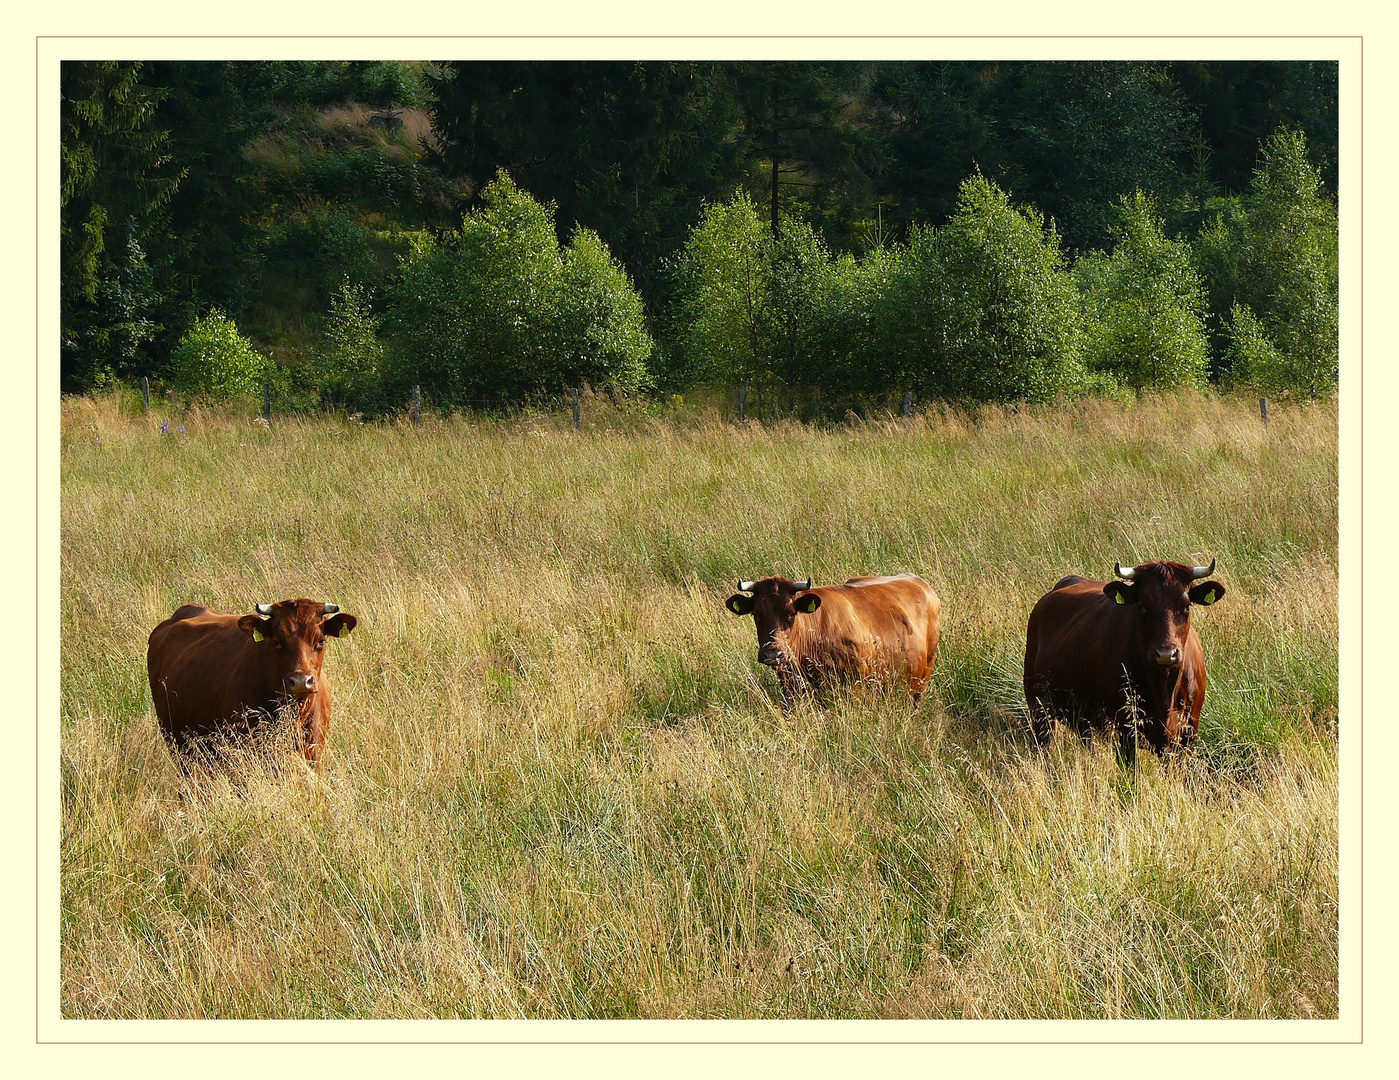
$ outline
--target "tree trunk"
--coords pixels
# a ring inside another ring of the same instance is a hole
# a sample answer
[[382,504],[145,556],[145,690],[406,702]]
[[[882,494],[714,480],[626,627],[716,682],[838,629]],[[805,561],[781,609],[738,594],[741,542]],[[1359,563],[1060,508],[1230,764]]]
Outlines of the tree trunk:
[[779,163],[775,156],[772,161],[771,226],[774,240],[778,238],[779,224]]

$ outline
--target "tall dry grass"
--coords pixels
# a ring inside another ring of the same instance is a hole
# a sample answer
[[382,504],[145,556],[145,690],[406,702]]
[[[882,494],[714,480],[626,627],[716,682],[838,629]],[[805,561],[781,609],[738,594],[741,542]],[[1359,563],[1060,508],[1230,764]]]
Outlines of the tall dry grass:
[[[1334,406],[1276,410],[1266,430],[1245,402],[1181,395],[1126,406],[1102,402],[820,429],[594,411],[593,429],[574,434],[564,417],[427,420],[421,428],[288,418],[267,429],[245,418],[192,410],[175,437],[110,398],[63,405],[62,988],[64,1014],[77,1017],[567,1016],[1334,1017],[1337,1009],[1337,432]],[[1109,748],[1062,738],[1044,755],[1027,740],[1019,683],[1025,619],[1035,599],[1064,573],[1106,574],[1114,561],[1217,556],[1229,596],[1197,617],[1211,671],[1200,744],[1190,761],[1122,768]],[[329,644],[335,711],[324,770],[313,778],[288,757],[244,760],[186,783],[159,741],[143,667],[147,632],[184,601],[232,611],[300,594],[335,601],[361,618],[355,635]],[[862,690],[782,706],[773,677],[756,663],[753,625],[720,608],[735,579],[777,573],[832,582],[863,572],[917,571],[944,600],[944,639],[926,700]]]

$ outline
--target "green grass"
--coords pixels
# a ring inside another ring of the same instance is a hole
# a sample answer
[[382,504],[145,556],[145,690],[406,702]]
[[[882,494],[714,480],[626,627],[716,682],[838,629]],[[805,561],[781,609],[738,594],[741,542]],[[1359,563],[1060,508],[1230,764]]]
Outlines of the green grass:
[[[277,420],[269,430],[245,417],[191,410],[178,438],[108,398],[63,404],[62,988],[64,1015],[79,1017],[531,1016],[536,1017],[1323,1017],[1337,1015],[1337,432],[1334,406],[1277,409],[1265,430],[1247,402],[1188,395],[1124,405],[1101,402],[830,428],[720,424],[711,412],[659,417],[592,406],[581,434],[562,415],[363,426],[332,418]],[[1201,561],[1215,555],[1229,596],[1197,617],[1211,675],[1197,752],[1188,761],[1119,766],[1110,747],[1060,737],[1046,754],[1029,743],[1019,683],[1025,621],[1036,598],[1062,575],[1159,557]],[[335,601],[361,619],[355,635],[329,645],[335,712],[322,774],[249,760],[232,772],[184,782],[159,739],[143,671],[146,634],[182,602],[231,611],[298,595]],[[813,575],[819,583],[897,570],[921,573],[944,601],[943,643],[928,697],[856,690],[782,707],[772,675],[756,663],[754,627],[720,608],[738,577]]]

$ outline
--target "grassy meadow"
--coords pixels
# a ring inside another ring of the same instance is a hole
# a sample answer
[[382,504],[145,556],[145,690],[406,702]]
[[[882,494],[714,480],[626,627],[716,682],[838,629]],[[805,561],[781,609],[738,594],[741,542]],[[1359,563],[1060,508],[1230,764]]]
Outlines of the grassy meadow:
[[[339,417],[255,420],[197,409],[147,417],[117,397],[65,399],[62,415],[62,1011],[68,1017],[1331,1017],[1337,1015],[1337,414],[1334,405],[1276,407],[1265,429],[1251,400],[1188,395],[838,425],[728,425],[706,411],[663,416],[593,407],[578,434],[565,415],[362,425]],[[1043,754],[1030,741],[1020,686],[1026,618],[1035,600],[1066,572],[1109,576],[1114,562],[1213,557],[1229,595],[1196,616],[1211,676],[1195,755],[1123,768],[1110,747],[1062,736]],[[327,645],[335,713],[320,775],[274,754],[189,784],[173,764],[157,731],[143,660],[149,629],[189,600],[229,612],[298,595],[337,602],[361,620],[354,635]],[[943,643],[925,700],[865,688],[783,705],[773,675],[757,663],[754,625],[721,609],[739,577],[812,575],[818,584],[904,570],[923,575],[944,601]]]

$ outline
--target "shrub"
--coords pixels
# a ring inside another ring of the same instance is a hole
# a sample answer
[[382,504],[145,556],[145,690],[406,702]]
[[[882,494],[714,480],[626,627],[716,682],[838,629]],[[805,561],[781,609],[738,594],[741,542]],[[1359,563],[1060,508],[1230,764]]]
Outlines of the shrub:
[[1245,368],[1234,372],[1235,380],[1275,392],[1318,398],[1333,393],[1338,381],[1338,223],[1335,205],[1323,195],[1318,171],[1309,163],[1303,134],[1281,127],[1266,144],[1248,196],[1219,215],[1197,240],[1216,312],[1247,310],[1245,323],[1225,326],[1226,363],[1245,358]]
[[1107,373],[1133,389],[1204,385],[1208,367],[1208,349],[1203,320],[1205,299],[1189,245],[1166,237],[1153,200],[1139,191],[1120,200],[1118,240],[1110,256],[1095,253],[1082,257],[1075,266],[1075,277],[1086,309],[1086,359],[1091,370]]
[[629,391],[640,388],[649,381],[646,363],[654,345],[647,331],[642,299],[600,238],[592,230],[579,227],[563,252],[562,291],[559,318],[556,382],[573,384],[580,380]]
[[821,386],[837,393],[887,393],[906,382],[888,345],[887,309],[882,299],[900,271],[903,254],[901,248],[880,246],[858,259],[848,254],[838,257],[826,276],[818,326],[823,363],[819,369]]
[[698,383],[751,384],[771,367],[764,332],[771,289],[771,233],[763,224],[747,195],[739,192],[730,203],[706,205],[700,222],[692,229],[673,269],[681,312],[678,348],[685,354],[685,365]]
[[914,230],[908,250],[885,295],[883,324],[890,328],[891,349],[900,369],[914,386],[934,396],[985,401],[1046,400],[1061,392],[1075,392],[1082,388],[1082,333],[1078,295],[1054,231],[1045,229],[1042,217],[1032,209],[1012,207],[1006,194],[978,172],[962,183],[955,216],[942,230]]
[[365,288],[350,281],[347,276],[332,301],[324,332],[324,348],[317,358],[316,379],[323,401],[341,404],[363,405],[376,389],[381,373],[384,349],[377,335],[378,319],[373,315]]
[[645,382],[645,362],[652,348],[639,297],[602,242],[587,229],[576,231],[567,249],[560,249],[552,210],[518,189],[503,170],[482,193],[483,207],[465,216],[461,230],[440,237],[420,236],[401,264],[397,280],[390,288],[386,326],[392,331],[394,344],[393,376],[400,391],[414,381],[444,402],[464,403],[474,399],[516,399],[586,380],[609,390],[630,393]]
[[254,350],[250,342],[239,334],[235,322],[218,309],[212,309],[207,316],[196,318],[172,354],[173,381],[176,388],[212,398],[226,398],[258,391],[271,369],[268,359]]
[[730,203],[708,206],[673,268],[681,310],[677,346],[693,381],[755,387],[758,391],[805,390],[844,392],[888,391],[893,376],[875,342],[877,299],[899,259],[881,247],[863,261],[847,255],[835,259],[809,224],[794,217],[784,221],[775,238],[746,195],[739,193]]

